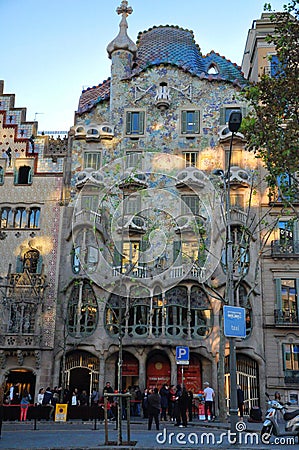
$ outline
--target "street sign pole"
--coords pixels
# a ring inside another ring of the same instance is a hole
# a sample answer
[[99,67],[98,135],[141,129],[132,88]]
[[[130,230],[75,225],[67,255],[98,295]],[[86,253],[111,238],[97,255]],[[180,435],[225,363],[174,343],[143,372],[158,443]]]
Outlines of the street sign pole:
[[181,365],[181,374],[182,381],[181,383],[183,389],[184,383],[184,365],[188,365],[189,363],[189,347],[179,346],[177,346],[176,349],[176,361],[177,365]]

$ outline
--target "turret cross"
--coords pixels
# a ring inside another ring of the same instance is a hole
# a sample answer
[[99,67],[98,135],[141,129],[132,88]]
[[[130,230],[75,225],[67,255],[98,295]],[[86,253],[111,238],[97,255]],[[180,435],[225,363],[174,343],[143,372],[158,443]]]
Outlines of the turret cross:
[[121,4],[116,10],[116,11],[118,14],[122,14],[126,16],[126,17],[131,14],[132,14],[133,10],[131,6],[130,8],[128,5],[128,1],[126,0],[122,0]]

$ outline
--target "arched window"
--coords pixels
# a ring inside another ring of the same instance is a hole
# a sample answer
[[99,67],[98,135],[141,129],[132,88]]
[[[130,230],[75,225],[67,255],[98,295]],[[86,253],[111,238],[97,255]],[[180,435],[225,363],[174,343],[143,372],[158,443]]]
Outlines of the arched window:
[[150,300],[148,291],[146,288],[138,287],[131,289],[130,296],[128,320],[128,334],[131,336],[144,336],[148,335],[149,327]]
[[165,306],[166,310],[165,321],[165,332],[166,336],[175,336],[180,337],[188,334],[188,330],[187,319],[188,315],[188,311],[187,307],[188,303],[187,296],[187,288],[178,286],[166,292],[165,299]]
[[20,208],[16,208],[15,212],[14,221],[14,228],[26,228],[27,226],[27,220],[26,222],[27,214],[26,209],[23,207],[18,207]]
[[32,209],[31,207],[29,214],[29,218],[28,222],[29,228],[39,228],[40,212],[40,208],[34,207]]
[[11,212],[10,208],[6,207],[5,207],[1,209],[1,228],[8,228],[9,224],[9,213]]
[[68,304],[68,330],[71,336],[84,336],[91,335],[95,331],[98,321],[98,306],[96,297],[92,288],[88,281],[84,280],[74,285],[71,292]]
[[211,305],[209,300],[206,294],[197,286],[193,286],[191,290],[191,336],[194,338],[200,338],[208,336],[210,334],[213,324],[213,317]]
[[15,184],[27,185],[32,183],[32,168],[29,166],[23,165],[25,166],[20,166],[18,170],[16,170],[15,175]]
[[107,332],[111,335],[118,335],[121,329],[124,334],[125,328],[125,320],[126,302],[126,298],[115,294],[112,294],[109,299],[106,305],[105,314],[105,328]]

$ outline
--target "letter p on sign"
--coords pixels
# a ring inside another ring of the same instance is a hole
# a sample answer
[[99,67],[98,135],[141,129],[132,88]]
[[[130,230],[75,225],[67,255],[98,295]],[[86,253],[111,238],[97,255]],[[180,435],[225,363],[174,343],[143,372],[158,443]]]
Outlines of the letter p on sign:
[[177,363],[184,361],[184,362],[189,361],[189,347],[179,346],[177,347],[176,348],[176,359]]

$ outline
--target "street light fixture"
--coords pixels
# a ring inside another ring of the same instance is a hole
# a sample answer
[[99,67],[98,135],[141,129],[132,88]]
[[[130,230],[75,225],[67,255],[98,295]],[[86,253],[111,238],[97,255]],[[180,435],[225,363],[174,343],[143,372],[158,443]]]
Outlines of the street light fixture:
[[[230,115],[228,125],[231,136],[228,158],[227,170],[224,176],[224,182],[226,205],[226,240],[227,262],[227,274],[226,297],[227,304],[230,306],[235,306],[234,295],[233,270],[233,245],[231,233],[231,209],[230,186],[230,175],[232,151],[234,135],[240,128],[242,120],[242,115],[240,111],[233,111]],[[235,338],[230,336],[229,341],[230,354],[229,358],[230,364],[229,363],[230,373],[230,406],[229,411],[230,415],[231,431],[236,433],[236,427],[238,414],[237,393],[236,366],[236,357]]]

